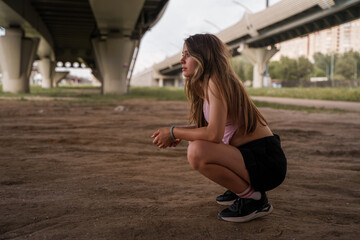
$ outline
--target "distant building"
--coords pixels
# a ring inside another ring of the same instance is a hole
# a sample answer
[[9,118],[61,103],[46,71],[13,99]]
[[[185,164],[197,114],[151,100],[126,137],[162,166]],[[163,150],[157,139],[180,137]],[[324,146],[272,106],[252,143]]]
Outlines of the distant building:
[[160,74],[154,67],[152,67],[140,72],[135,74],[132,78],[130,82],[131,87],[132,86],[154,87],[156,86],[159,87],[172,86],[179,87],[184,86],[184,80],[182,74],[173,76],[168,76]]
[[158,82],[156,80],[155,73],[152,68],[147,68],[149,69],[146,69],[141,72],[134,74],[130,82],[131,86],[145,86],[149,87],[158,86]]
[[277,47],[280,49],[279,52],[272,57],[271,61],[275,61],[279,60],[282,56],[286,56],[292,58],[297,58],[301,56],[305,56],[312,62],[314,53],[319,52],[325,54],[332,53],[343,53],[352,50],[360,53],[360,19],[314,33],[277,44]]

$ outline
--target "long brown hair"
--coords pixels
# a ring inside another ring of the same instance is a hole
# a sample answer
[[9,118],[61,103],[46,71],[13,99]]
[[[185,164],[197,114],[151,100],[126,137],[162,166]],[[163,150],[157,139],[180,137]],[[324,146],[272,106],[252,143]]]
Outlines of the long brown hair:
[[190,116],[190,122],[195,123],[199,127],[207,126],[203,112],[203,107],[204,99],[210,100],[206,94],[210,77],[227,107],[228,111],[228,115],[233,121],[237,121],[239,125],[239,129],[243,130],[243,134],[249,134],[255,131],[258,121],[263,125],[267,124],[266,120],[258,110],[248,95],[242,83],[232,68],[230,62],[231,55],[229,50],[225,44],[217,37],[211,34],[197,34],[186,38],[185,44],[189,53],[195,60],[199,64],[193,76],[185,78],[185,91],[189,100],[191,101]]

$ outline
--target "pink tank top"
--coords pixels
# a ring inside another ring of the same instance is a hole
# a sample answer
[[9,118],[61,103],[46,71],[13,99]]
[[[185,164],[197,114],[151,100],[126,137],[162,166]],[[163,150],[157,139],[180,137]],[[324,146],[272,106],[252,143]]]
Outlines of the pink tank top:
[[[239,126],[234,125],[232,121],[229,119],[227,119],[225,128],[224,135],[222,141],[225,144],[229,144],[230,141],[232,137],[236,131],[238,127]],[[205,99],[203,110],[205,119],[209,124],[209,107],[210,107],[207,101]]]

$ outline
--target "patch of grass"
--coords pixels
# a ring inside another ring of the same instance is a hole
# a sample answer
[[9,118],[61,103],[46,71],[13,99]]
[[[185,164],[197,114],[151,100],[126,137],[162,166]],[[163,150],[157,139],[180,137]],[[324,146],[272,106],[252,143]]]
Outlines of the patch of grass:
[[360,102],[360,88],[333,88],[327,87],[329,88],[247,88],[249,95],[254,96],[262,96],[277,97],[294,98],[309,99],[326,100],[343,101],[347,101]]
[[[64,86],[48,89],[44,89],[39,86],[31,86],[31,94],[13,94],[0,92],[0,97],[15,97],[20,101],[25,101],[37,96],[44,97],[50,97],[57,101],[63,101],[67,98],[75,103],[94,106],[107,105],[116,105],[121,104],[122,101],[128,99],[150,99],[162,101],[187,101],[185,94],[184,89],[179,87],[132,87],[129,93],[123,95],[111,94],[101,95],[99,87],[87,86]],[[336,100],[359,99],[360,89],[343,88],[316,88],[312,89],[300,88],[284,88],[280,89],[268,88],[253,89],[249,87],[248,91],[251,96],[263,96],[284,97],[297,98],[320,99]],[[312,112],[342,113],[349,112],[349,111],[338,109],[330,109],[311,107],[283,104],[260,101],[253,101],[259,107],[265,107],[277,109]],[[343,94],[348,96],[340,96]]]
[[136,87],[132,88],[131,87],[130,93],[124,96],[126,96],[130,98],[149,98],[157,100],[166,101],[186,101],[187,99],[183,88],[175,87],[165,87],[161,88],[157,87],[152,87],[148,88],[144,87]]
[[15,97],[21,100],[31,99],[31,97],[49,97],[54,98],[54,100],[62,101],[68,98],[72,100],[75,98],[77,103],[96,105],[103,105],[101,104],[112,105],[117,104],[123,100],[139,98],[144,99],[150,99],[166,101],[187,101],[183,88],[175,87],[132,87],[129,93],[123,95],[111,94],[102,95],[100,87],[86,86],[64,86],[48,89],[44,89],[39,86],[31,86],[30,91],[32,93],[21,93],[17,94],[0,92],[0,97]]
[[122,101],[128,99],[150,99],[162,101],[187,101],[183,88],[169,87],[165,87],[161,88],[157,87],[132,87],[129,93],[123,95],[111,94],[102,95],[98,93],[77,93],[76,97],[78,97],[80,102],[84,103],[95,104],[117,104]]
[[76,86],[64,86],[45,89],[39,86],[31,86],[30,93],[30,95],[40,96],[55,97],[78,97],[82,98],[83,97],[85,98],[97,95],[100,95],[100,88],[86,85],[84,86],[79,86],[74,85]]

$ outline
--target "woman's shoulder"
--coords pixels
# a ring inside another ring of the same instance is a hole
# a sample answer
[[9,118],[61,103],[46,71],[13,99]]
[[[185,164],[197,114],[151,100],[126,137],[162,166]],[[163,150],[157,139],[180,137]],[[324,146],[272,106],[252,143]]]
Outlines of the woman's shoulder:
[[218,98],[220,97],[220,93],[218,84],[217,79],[214,78],[216,77],[210,77],[209,79],[206,93],[208,97],[213,96],[217,97]]

